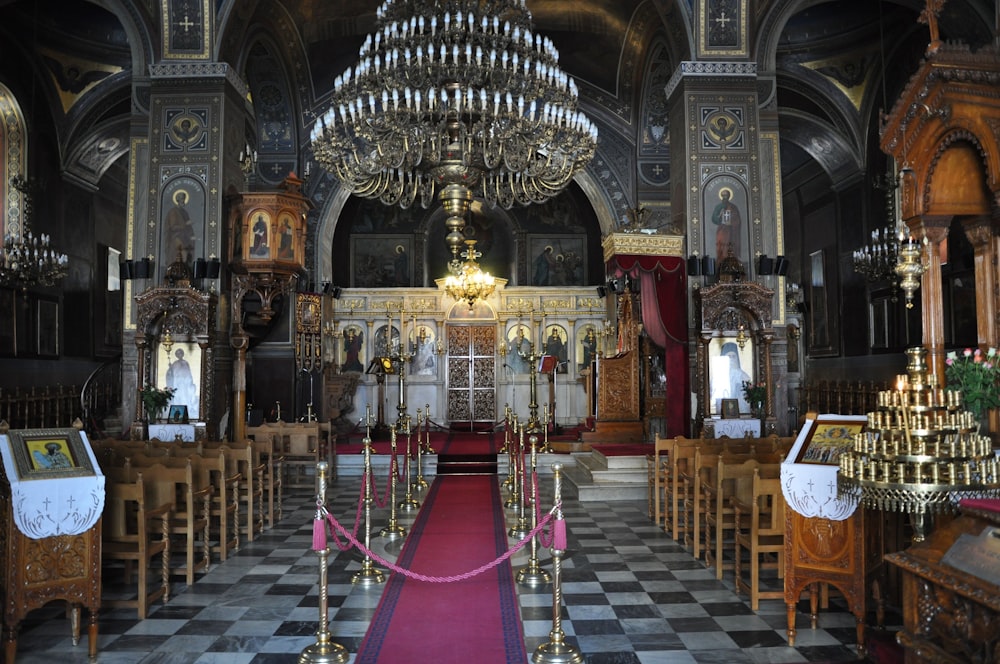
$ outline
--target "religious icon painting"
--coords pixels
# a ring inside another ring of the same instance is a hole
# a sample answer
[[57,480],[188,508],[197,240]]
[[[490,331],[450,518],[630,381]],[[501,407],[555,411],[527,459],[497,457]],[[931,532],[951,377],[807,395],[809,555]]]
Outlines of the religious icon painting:
[[598,345],[598,340],[597,329],[595,325],[590,324],[577,328],[577,336],[575,349],[576,353],[577,367],[579,371],[590,368],[597,355]]
[[358,325],[351,324],[346,326],[343,331],[341,372],[345,373],[352,372],[363,372],[365,360],[364,333],[363,329]]
[[547,326],[545,330],[545,337],[543,347],[543,352],[556,358],[556,372],[562,374],[567,373],[568,369],[568,335],[565,328],[561,325],[555,324]]
[[411,356],[410,365],[410,376],[435,376],[437,372],[437,347],[436,343],[437,337],[434,323],[418,322],[411,326],[408,342]]

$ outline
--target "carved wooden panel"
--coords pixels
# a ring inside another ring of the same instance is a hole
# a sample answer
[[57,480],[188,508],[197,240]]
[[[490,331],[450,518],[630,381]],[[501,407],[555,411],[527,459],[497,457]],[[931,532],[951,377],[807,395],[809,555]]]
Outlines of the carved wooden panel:
[[[1000,527],[1000,514],[981,510],[963,509],[963,514],[935,529],[925,541],[915,544],[906,550],[886,556],[887,561],[902,571],[904,628],[898,633],[898,641],[906,648],[906,664],[924,663],[947,664],[984,664],[1000,661],[1000,589],[992,572],[996,562],[987,562],[980,577],[974,576],[942,562],[942,558],[955,542],[964,535],[980,537],[985,529]],[[983,561],[989,557],[987,548],[982,555]]]
[[601,359],[598,363],[598,395],[597,418],[602,421],[634,421],[640,419],[639,394],[639,349],[633,349],[618,357]]
[[[3,618],[8,640],[5,645],[7,661],[12,661],[16,648],[17,628],[30,612],[56,600],[63,600],[76,607],[85,606],[90,614],[88,626],[89,656],[94,657],[97,651],[97,616],[101,600],[101,519],[89,530],[77,535],[64,535],[34,540],[21,533],[15,523],[11,504],[10,487],[4,482],[0,488],[0,562],[0,581],[4,598]],[[79,622],[75,623],[73,638],[79,638]]]

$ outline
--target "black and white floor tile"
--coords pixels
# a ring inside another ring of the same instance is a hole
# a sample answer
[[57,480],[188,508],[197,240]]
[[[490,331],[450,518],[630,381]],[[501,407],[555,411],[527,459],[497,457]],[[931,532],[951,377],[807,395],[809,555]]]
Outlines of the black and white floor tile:
[[[762,601],[760,611],[752,612],[747,597],[735,595],[731,581],[720,580],[647,518],[645,502],[567,502],[563,506],[569,535],[567,556],[563,563],[562,627],[568,642],[578,646],[588,664],[634,664],[781,663],[855,660],[853,616],[835,607],[821,613],[819,629],[810,630],[808,616],[800,611],[796,647],[787,646],[784,602]],[[138,620],[133,609],[104,610],[99,614],[99,663],[106,664],[292,664],[315,639],[318,625],[318,557],[311,550],[315,506],[313,494],[305,490],[286,496],[284,519],[224,563],[216,563],[191,586],[175,582],[169,602],[154,604],[148,619]],[[332,543],[329,559],[329,627],[333,640],[348,649],[352,663],[378,602],[382,586],[355,586],[350,577],[361,565],[357,552],[340,552]],[[65,610],[55,603],[31,613],[19,633],[17,664],[87,663],[86,616],[81,642],[74,647]],[[549,638],[553,614],[551,587],[518,587],[528,654]],[[327,508],[347,527],[354,526],[361,478],[341,477],[327,493]],[[373,549],[394,557],[403,541],[382,541],[376,533],[388,520],[387,509],[373,511]],[[527,563],[528,555],[525,550],[512,557],[515,570]],[[113,592],[118,580],[110,573],[103,578],[107,592]],[[402,512],[398,519],[406,527],[416,514]],[[549,569],[549,552],[539,549],[542,567]],[[469,561],[471,570],[484,561]]]

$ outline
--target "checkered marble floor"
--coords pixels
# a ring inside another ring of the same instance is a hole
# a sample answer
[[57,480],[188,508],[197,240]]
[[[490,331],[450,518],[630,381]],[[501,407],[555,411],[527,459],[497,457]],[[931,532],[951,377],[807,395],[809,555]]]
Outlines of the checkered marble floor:
[[[578,646],[588,664],[656,664],[848,661],[855,658],[853,616],[835,608],[820,613],[820,629],[810,630],[808,616],[800,611],[796,648],[786,646],[784,604],[779,601],[762,601],[760,611],[751,612],[747,598],[734,594],[731,582],[721,581],[648,519],[645,502],[564,502],[569,541],[563,571],[562,627],[569,642]],[[141,622],[133,609],[104,610],[99,617],[99,663],[104,664],[187,664],[196,663],[261,664],[295,663],[303,649],[314,642],[318,621],[318,557],[310,550],[315,506],[309,491],[286,495],[284,519],[224,563],[216,563],[191,586],[175,582],[169,602],[154,604],[149,617]],[[378,603],[382,586],[352,586],[351,577],[362,562],[356,552],[341,552],[332,545],[329,560],[329,627],[334,641],[348,649],[351,663]],[[19,632],[18,664],[87,662],[86,615],[80,645],[73,646],[64,609],[57,603],[31,613]],[[551,587],[531,588],[518,586],[528,654],[547,640],[553,616]],[[341,476],[328,491],[327,508],[348,528],[354,524],[361,478]],[[388,509],[373,511],[373,549],[393,558],[404,540],[386,541],[376,535],[388,520]],[[526,549],[512,558],[515,571],[528,561]],[[399,513],[400,523],[410,525],[416,513]],[[539,550],[542,567],[550,570],[548,551]],[[105,575],[106,592],[113,592],[116,579]],[[544,487],[542,505],[552,505]],[[470,561],[470,570],[484,561]]]

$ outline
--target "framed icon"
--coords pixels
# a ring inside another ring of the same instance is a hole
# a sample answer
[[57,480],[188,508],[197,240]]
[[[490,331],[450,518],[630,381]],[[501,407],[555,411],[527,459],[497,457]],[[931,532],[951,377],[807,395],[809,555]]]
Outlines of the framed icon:
[[795,463],[816,464],[838,466],[841,454],[853,449],[855,435],[864,431],[867,423],[867,418],[821,415],[814,420],[808,420],[801,434],[802,442],[793,447]]
[[37,429],[11,430],[6,433],[17,474],[20,480],[48,479],[66,477],[94,476],[96,472],[79,431],[73,427],[66,429]]
[[168,417],[168,422],[176,424],[187,424],[189,421],[187,405],[175,405],[177,404],[169,406]]
[[722,419],[737,419],[740,417],[739,404],[739,400],[737,399],[726,398],[721,400]]

